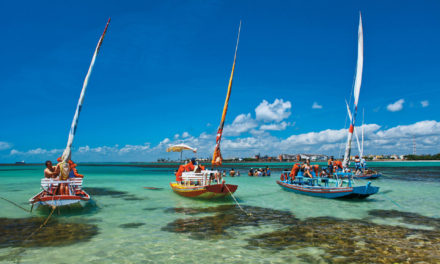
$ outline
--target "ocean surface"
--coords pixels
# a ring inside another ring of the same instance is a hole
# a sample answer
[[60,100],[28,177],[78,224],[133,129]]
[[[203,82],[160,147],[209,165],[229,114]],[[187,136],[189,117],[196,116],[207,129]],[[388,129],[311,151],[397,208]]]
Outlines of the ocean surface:
[[[81,210],[55,212],[45,227],[38,229],[50,212],[38,210],[29,213],[0,198],[0,263],[249,263],[392,263],[411,262],[440,263],[440,162],[399,163],[395,162],[379,163],[370,162],[369,166],[374,167],[384,174],[381,179],[372,180],[372,184],[381,188],[379,193],[364,200],[331,200],[300,195],[281,190],[276,183],[279,178],[279,169],[291,166],[277,163],[227,164],[225,168],[236,167],[241,173],[240,177],[226,177],[227,182],[240,185],[235,195],[243,210],[238,207],[233,199],[217,201],[207,201],[185,198],[173,193],[168,184],[174,180],[173,167],[157,167],[153,164],[124,164],[78,165],[79,172],[85,176],[83,185],[95,202]],[[0,197],[14,202],[26,209],[31,209],[28,200],[40,190],[40,182],[44,167],[40,165],[28,166],[0,166]],[[247,177],[247,170],[251,167],[262,167],[268,165],[275,169],[271,177]],[[143,187],[163,188],[158,190],[150,190]],[[357,180],[358,185],[367,181]]]

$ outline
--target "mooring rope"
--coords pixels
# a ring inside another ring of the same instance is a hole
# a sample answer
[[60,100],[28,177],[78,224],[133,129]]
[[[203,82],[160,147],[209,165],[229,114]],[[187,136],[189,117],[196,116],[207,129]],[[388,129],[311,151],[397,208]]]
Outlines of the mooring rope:
[[383,196],[394,204],[398,207],[402,209],[404,209],[404,208],[392,199],[388,197],[385,193],[380,193],[379,191],[379,194],[383,195]]
[[237,204],[241,211],[243,211],[246,215],[251,216],[252,216],[252,213],[249,213],[244,210],[239,203],[233,194],[228,187],[227,184],[224,184],[224,185],[228,191],[231,195],[235,202]]
[[0,199],[4,200],[10,203],[23,210],[30,213],[31,211],[25,208],[10,200],[6,198],[0,196]]

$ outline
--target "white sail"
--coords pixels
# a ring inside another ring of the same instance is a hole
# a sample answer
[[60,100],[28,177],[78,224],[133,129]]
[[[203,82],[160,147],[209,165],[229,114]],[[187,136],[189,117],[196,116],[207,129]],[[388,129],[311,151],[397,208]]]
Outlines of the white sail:
[[355,82],[354,87],[354,104],[357,109],[357,107],[359,98],[362,79],[363,65],[363,33],[362,22],[361,13],[360,15],[359,21],[358,36],[358,52],[357,65]]
[[82,106],[89,79],[92,72],[95,61],[100,48],[102,43],[110,21],[110,17],[106,25],[103,33],[99,40],[98,44],[97,45],[93,56],[86,76],[83,85],[82,89],[74,116],[69,134],[67,145],[63,153],[62,158],[62,162],[67,162],[71,157],[71,149],[73,142]]
[[351,148],[351,144],[353,136],[354,129],[358,103],[362,78],[363,62],[363,37],[362,20],[360,15],[358,34],[358,51],[357,64],[355,81],[354,88],[354,110],[349,129],[343,162],[343,166],[344,168],[348,167],[349,163]]

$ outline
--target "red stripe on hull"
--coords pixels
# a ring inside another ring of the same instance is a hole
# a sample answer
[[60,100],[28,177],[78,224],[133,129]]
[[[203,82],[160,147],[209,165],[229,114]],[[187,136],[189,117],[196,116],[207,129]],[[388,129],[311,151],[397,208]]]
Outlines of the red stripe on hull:
[[198,198],[204,198],[208,199],[217,198],[221,198],[229,195],[233,193],[237,190],[238,186],[237,185],[225,184],[226,185],[221,184],[201,186],[187,186],[189,187],[179,185],[180,188],[175,187],[176,185],[172,183],[169,183],[173,191],[178,194],[185,197]]

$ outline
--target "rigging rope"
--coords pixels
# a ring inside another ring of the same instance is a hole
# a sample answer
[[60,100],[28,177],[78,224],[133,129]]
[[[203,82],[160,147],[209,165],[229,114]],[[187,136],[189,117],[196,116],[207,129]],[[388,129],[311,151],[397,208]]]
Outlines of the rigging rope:
[[239,203],[233,194],[228,187],[227,184],[224,184],[226,188],[231,195],[235,202],[237,204],[241,211],[243,211],[246,215],[251,216],[252,216],[252,213],[249,213],[244,210]]

